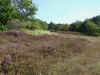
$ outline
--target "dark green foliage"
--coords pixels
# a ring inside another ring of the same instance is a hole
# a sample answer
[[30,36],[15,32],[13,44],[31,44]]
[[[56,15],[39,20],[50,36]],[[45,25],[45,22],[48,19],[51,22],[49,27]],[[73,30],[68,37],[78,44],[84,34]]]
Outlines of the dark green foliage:
[[81,32],[85,33],[89,35],[99,35],[100,32],[99,31],[100,27],[96,26],[98,25],[96,24],[90,20],[86,20],[81,26],[80,28]]
[[100,26],[100,14],[99,16],[93,17],[92,20],[93,22],[99,26]]
[[72,31],[80,32],[78,31],[80,31],[80,27],[82,24],[82,22],[81,21],[77,21],[73,23],[69,26],[69,30]]
[[68,31],[69,25],[67,24],[63,24],[61,28],[62,31]]
[[9,25],[0,25],[0,31],[8,31],[9,29],[13,29],[13,27]]
[[84,21],[85,22],[77,21],[75,22],[70,25],[69,28],[70,31],[80,32],[90,35],[100,35],[100,16],[96,16],[96,17],[91,18]]
[[32,18],[36,13],[37,8],[36,8],[34,3],[32,3],[32,0],[13,0],[12,3],[13,3],[13,7],[15,7],[15,13],[14,17],[19,19],[22,20],[27,20],[28,18]]
[[11,20],[14,13],[13,14],[14,10],[14,9],[11,5],[11,0],[0,0],[0,31],[8,31],[6,30],[11,29],[11,26],[7,25],[9,23],[7,22]]
[[67,31],[68,29],[68,24],[56,24],[56,30],[59,31]]
[[11,7],[11,1],[9,0],[0,0],[0,24],[5,25],[6,25],[9,20],[11,20],[13,13],[13,7]]
[[48,28],[49,30],[58,31],[67,31],[68,29],[68,24],[55,24],[51,22],[52,23],[48,24]]
[[48,24],[48,29],[51,30],[56,30],[56,24],[55,24],[52,22]]

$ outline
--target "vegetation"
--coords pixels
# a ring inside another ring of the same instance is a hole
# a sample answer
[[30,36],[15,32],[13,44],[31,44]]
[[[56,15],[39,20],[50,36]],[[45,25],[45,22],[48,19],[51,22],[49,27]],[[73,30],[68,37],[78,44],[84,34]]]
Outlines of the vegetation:
[[48,24],[48,30],[59,31],[67,31],[68,29],[68,24],[55,24],[52,22]]
[[70,32],[71,31],[81,32],[84,33],[88,35],[94,35],[95,36],[100,35],[100,25],[99,24],[100,20],[100,16],[97,16],[90,19],[87,19],[83,22],[76,22],[71,24],[69,28]]
[[100,26],[99,28],[96,24],[89,20],[86,20],[81,26],[80,28],[81,32],[85,33],[89,35],[99,35],[100,32],[98,32],[98,27],[100,30]]
[[52,22],[48,24],[48,30],[53,31],[66,31],[79,32],[83,33],[87,35],[98,36],[100,35],[100,16],[95,16],[97,17],[94,17],[90,19],[86,19],[86,20],[82,22],[83,21],[78,21],[74,22],[71,24],[70,25],[66,24],[56,24]]
[[11,29],[18,29],[16,30],[25,29],[31,30],[33,31],[37,29],[42,30],[48,30],[48,24],[45,22],[39,19],[34,18],[34,16],[36,12],[37,8],[36,9],[34,2],[33,4],[32,0],[7,0],[9,1],[5,0],[0,0],[1,5],[0,6],[0,13],[1,11],[0,18],[0,31],[7,31]]
[[[100,75],[100,58],[99,60],[100,54],[100,17],[99,15],[89,19],[87,19],[84,21],[78,21],[74,22],[71,24],[59,24],[61,23],[56,24],[52,22],[48,24],[47,22],[41,20],[34,17],[36,13],[37,9],[35,5],[32,1],[33,0],[0,0],[0,49],[0,75]],[[87,36],[90,35],[92,36]]]
[[46,30],[34,30],[34,31],[27,29],[21,29],[21,33],[22,32],[32,35],[57,35],[57,33],[48,31]]
[[15,13],[14,14],[14,18],[17,18],[21,20],[27,20],[28,18],[32,18],[36,13],[37,7],[36,9],[34,2],[33,4],[32,0],[10,0],[12,4],[12,6],[14,9]]
[[70,31],[79,32],[80,32],[80,28],[82,24],[82,22],[81,21],[77,21],[75,22],[71,24],[70,23],[69,29]]
[[11,20],[13,13],[13,7],[11,7],[11,1],[9,0],[0,0],[0,25],[6,25],[9,20]]
[[100,16],[97,16],[90,19],[86,19],[85,21],[81,22],[82,21],[77,21],[69,25],[67,24],[56,24],[52,22],[50,23],[49,24],[39,19],[37,19],[33,16],[36,14],[37,8],[36,9],[34,2],[33,4],[32,0],[2,0],[4,1],[0,0],[1,5],[0,6],[0,13],[1,11],[0,18],[0,30],[2,31],[6,31],[10,29],[18,29],[18,30],[22,29],[26,29],[31,30],[33,31],[37,29],[40,30],[48,30],[56,32],[59,31],[68,31],[79,32],[89,35],[98,36],[100,33]]
[[[82,35],[70,34],[60,34],[56,36],[57,35],[33,35],[31,36],[27,34],[23,33],[11,32],[4,32],[0,33],[0,39],[3,39],[1,40],[0,41],[0,62],[1,60],[0,67],[0,73],[10,75],[20,75],[40,75],[38,74],[45,75],[49,74],[56,75],[67,75],[65,74],[72,75],[83,75],[81,74],[90,75],[94,75],[99,74],[100,64],[99,65],[100,59],[99,61],[100,49],[100,45],[99,47],[100,41],[100,37],[91,37]],[[78,42],[77,44],[75,43]]]

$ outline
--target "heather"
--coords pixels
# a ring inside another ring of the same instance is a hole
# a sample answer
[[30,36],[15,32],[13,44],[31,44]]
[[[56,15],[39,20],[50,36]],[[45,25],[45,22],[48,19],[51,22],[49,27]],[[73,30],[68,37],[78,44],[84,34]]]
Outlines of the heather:
[[[63,75],[84,75],[97,75],[99,74],[100,64],[99,66],[100,59],[99,61],[100,50],[99,52],[100,46],[99,48],[100,41],[98,41],[99,37],[89,37],[81,34],[76,35],[74,35],[78,33],[71,33],[67,34],[63,33],[57,33],[60,35],[31,35],[21,32],[10,31],[8,32],[0,32],[0,39],[3,39],[1,40],[0,41],[0,59],[1,63],[4,62],[2,67],[2,64],[0,64],[0,73],[6,75],[4,74],[11,75],[41,75]],[[95,39],[96,38],[98,39]]]
[[[33,0],[0,0],[0,75],[100,75],[100,15],[94,16],[90,18],[85,18],[83,21],[81,18],[81,14],[82,14],[83,18],[86,16],[92,16],[92,12],[90,13],[85,13],[84,9],[83,8],[81,13],[81,10],[81,9],[77,11],[78,10],[74,9],[77,13],[70,10],[69,12],[65,12],[70,14],[67,16],[64,16],[65,14],[61,14],[60,10],[62,13],[64,9],[61,9],[56,6],[58,9],[53,6],[56,5],[54,1],[54,3],[50,2],[53,4],[46,4],[46,3],[42,1],[38,4],[43,4],[43,9],[46,6],[50,5],[50,8],[45,8],[49,10],[45,11],[41,9],[38,9],[42,7],[35,5]],[[72,21],[73,20],[77,19],[76,18],[80,18],[80,20],[79,21],[72,22],[68,17],[71,16]],[[41,11],[42,10],[41,16],[39,12],[38,14],[37,11]],[[53,7],[53,8],[50,13],[49,9]],[[59,1],[57,3],[61,5],[63,2],[58,3]],[[76,2],[71,4],[75,4],[80,2]],[[73,23],[65,23],[69,21]],[[54,0],[49,0],[49,1],[45,0],[48,2]],[[57,13],[53,15],[52,13],[56,13],[56,9]],[[84,2],[82,2],[82,5],[84,5]],[[70,4],[71,3],[67,4],[65,5],[70,5]],[[88,10],[87,9],[85,10],[89,11],[92,9]],[[89,1],[87,1],[86,6],[88,2]],[[71,13],[74,15],[70,15]],[[62,16],[61,18],[60,20],[60,16]],[[48,18],[47,19],[47,20],[44,19]],[[75,18],[76,15],[77,17]]]

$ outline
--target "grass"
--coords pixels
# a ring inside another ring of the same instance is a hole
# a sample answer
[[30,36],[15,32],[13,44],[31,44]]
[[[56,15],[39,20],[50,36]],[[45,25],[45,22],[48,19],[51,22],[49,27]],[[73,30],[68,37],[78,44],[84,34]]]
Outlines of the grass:
[[3,59],[6,55],[10,55],[12,58],[12,63],[9,67],[8,71],[8,75],[15,75],[16,72],[16,75],[53,75],[100,75],[100,41],[100,37],[94,37],[82,35],[70,34],[62,34],[56,33],[59,35],[32,35],[34,34],[30,35],[23,33],[17,33],[17,37],[12,34],[11,35],[6,32],[2,32],[0,37],[1,40],[7,40],[7,42],[5,41],[1,41],[0,44],[0,59]]
[[46,35],[44,34],[51,35],[57,35],[57,33],[48,31],[46,30],[34,30],[34,31],[26,29],[21,29],[21,31],[27,33],[27,34],[36,35]]
[[100,36],[93,36],[81,35],[83,34],[79,35],[67,34],[62,34],[62,37],[69,38],[67,37],[72,38],[82,38],[87,39],[91,41],[100,41]]

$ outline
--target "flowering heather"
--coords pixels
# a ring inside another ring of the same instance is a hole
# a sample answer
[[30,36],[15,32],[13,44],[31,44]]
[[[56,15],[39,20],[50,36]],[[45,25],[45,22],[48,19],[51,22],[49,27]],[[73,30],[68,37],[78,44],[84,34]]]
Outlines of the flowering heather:
[[[100,41],[94,38],[93,36],[92,38],[85,36],[83,36],[87,38],[81,38],[80,36],[76,35],[65,34],[59,33],[59,35],[30,35],[21,32],[17,33],[17,36],[16,36],[11,32],[10,31],[8,35],[8,32],[0,32],[0,53],[0,71],[0,75],[6,74],[7,75],[44,75],[81,75],[99,75],[100,65],[99,61],[100,62],[99,58],[100,54]],[[76,37],[71,37],[74,36]],[[14,33],[16,33],[15,31]]]
[[5,75],[5,74],[1,72],[0,75]]
[[4,58],[4,62],[8,64],[11,64],[12,58],[10,55],[6,55]]
[[15,29],[10,29],[12,30],[8,30],[8,32],[19,32],[19,31]]
[[0,68],[1,72],[0,70],[0,75],[8,75],[10,64],[11,66],[12,59],[10,55],[6,55],[2,61],[0,61]]

